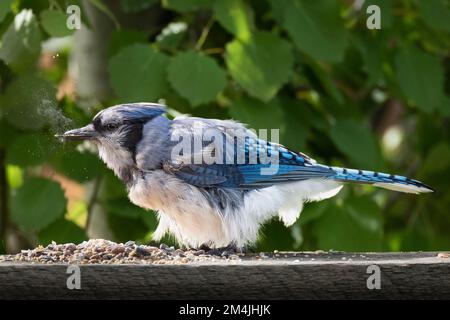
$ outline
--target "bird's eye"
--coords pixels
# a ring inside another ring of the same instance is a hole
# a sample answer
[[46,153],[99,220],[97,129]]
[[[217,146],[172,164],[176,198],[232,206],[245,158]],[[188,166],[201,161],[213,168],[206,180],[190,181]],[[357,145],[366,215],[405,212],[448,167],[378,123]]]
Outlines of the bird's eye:
[[106,125],[106,129],[109,131],[111,131],[115,130],[118,126],[118,125],[114,123],[110,123]]

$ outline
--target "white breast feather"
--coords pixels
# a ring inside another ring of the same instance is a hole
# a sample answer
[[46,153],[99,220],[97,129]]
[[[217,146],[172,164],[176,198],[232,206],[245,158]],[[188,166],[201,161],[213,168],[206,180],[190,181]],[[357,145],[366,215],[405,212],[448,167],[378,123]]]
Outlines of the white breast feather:
[[204,244],[214,247],[224,247],[231,243],[241,246],[250,243],[254,243],[257,239],[259,230],[262,224],[277,214],[286,226],[292,225],[299,217],[304,202],[321,200],[337,194],[342,187],[337,181],[318,179],[288,183],[248,192],[245,197],[242,207],[236,211],[231,212],[232,208],[227,208],[223,214],[213,209],[197,188],[184,182],[177,178],[162,171],[158,170],[152,173],[146,173],[145,181],[135,184],[130,190],[129,196],[132,202],[145,208],[158,210],[159,225],[153,236],[155,240],[159,240],[167,232],[172,233],[180,244],[190,247],[198,247]]

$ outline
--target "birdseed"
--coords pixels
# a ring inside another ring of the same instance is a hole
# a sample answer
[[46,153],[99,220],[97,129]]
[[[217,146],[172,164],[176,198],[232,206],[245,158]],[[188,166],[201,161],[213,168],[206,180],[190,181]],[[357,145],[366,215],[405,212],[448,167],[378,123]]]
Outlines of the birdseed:
[[192,249],[186,250],[176,249],[165,244],[161,244],[159,248],[154,246],[136,244],[134,241],[129,241],[123,244],[101,239],[93,239],[81,243],[77,245],[72,243],[60,244],[53,242],[45,247],[40,245],[34,249],[24,250],[14,255],[6,255],[0,256],[0,261],[19,261],[35,263],[69,263],[92,264],[182,264],[194,262],[221,260],[241,260],[240,254],[227,254],[223,255],[209,254],[203,250],[198,250]]

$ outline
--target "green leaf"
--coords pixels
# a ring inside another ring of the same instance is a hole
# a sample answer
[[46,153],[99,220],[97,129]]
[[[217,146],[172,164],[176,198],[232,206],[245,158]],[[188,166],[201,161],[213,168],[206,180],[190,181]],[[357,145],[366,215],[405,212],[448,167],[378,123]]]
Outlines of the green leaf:
[[366,13],[367,11],[367,7],[370,5],[376,5],[380,8],[381,16],[381,30],[389,29],[392,25],[393,19],[393,11],[392,4],[396,2],[394,2],[390,0],[372,0],[368,1],[365,1],[363,6],[361,10],[361,16],[364,22],[364,27],[366,24],[366,19],[370,16]]
[[176,50],[182,43],[187,34],[187,24],[184,22],[172,22],[167,25],[156,38],[157,43],[159,48],[162,48],[167,50],[172,51]]
[[369,39],[366,35],[358,37],[353,37],[353,39],[358,50],[359,50],[364,63],[364,71],[368,74],[368,79],[367,86],[373,86],[377,84],[383,77],[383,59],[382,55],[383,45],[382,43],[384,39],[382,38],[370,37]]
[[109,226],[114,235],[116,241],[121,242],[125,242],[130,240],[137,241],[142,240],[150,231],[142,220],[141,218],[130,218],[124,217],[114,214],[108,213],[107,217]]
[[55,37],[61,37],[68,36],[74,33],[74,30],[68,29],[66,23],[67,19],[67,15],[61,11],[55,10],[46,10],[41,12],[40,16],[41,20],[41,24],[44,29],[50,36]]
[[191,105],[195,106],[212,101],[216,98],[217,94],[226,86],[226,74],[218,65],[214,59],[195,52],[190,51],[179,54],[171,60],[168,70],[168,78],[171,84],[178,93],[189,101]]
[[9,163],[18,165],[23,167],[36,165],[41,163],[48,158],[57,146],[55,146],[55,139],[53,139],[47,135],[41,134],[23,134],[15,139],[7,152],[6,161]]
[[291,251],[295,241],[288,228],[286,228],[279,220],[273,219],[264,225],[261,230],[261,235],[258,240],[256,251],[269,252],[275,250],[281,250],[279,251],[287,250]]
[[[84,199],[77,200],[73,199],[68,207],[68,210],[65,215],[65,219],[76,224],[77,225],[83,228],[87,227],[86,226],[88,214],[88,208],[89,204],[84,201]],[[94,190],[89,190],[92,191]],[[91,209],[94,210],[96,209]],[[103,215],[102,218],[104,217]]]
[[324,68],[319,64],[312,60],[313,61],[310,61],[309,65],[328,94],[331,97],[340,105],[344,104],[344,99],[341,92],[337,89],[336,85],[333,80],[331,76],[329,71]]
[[53,240],[57,243],[79,243],[88,239],[86,234],[83,229],[76,224],[63,218],[61,218],[51,224],[38,233],[38,243],[44,246],[49,245]]
[[358,221],[359,225],[368,231],[379,236],[381,238],[382,234],[383,224],[383,216],[380,208],[375,201],[371,197],[367,195],[352,197],[350,199],[346,199],[344,206],[350,216],[356,221]]
[[439,104],[438,110],[441,116],[445,117],[449,117],[450,115],[450,96],[443,94],[440,95],[438,106]]
[[336,124],[330,129],[330,137],[339,150],[349,157],[353,166],[364,168],[371,170],[375,170],[380,167],[380,157],[374,137],[368,129],[358,122],[348,119],[338,119]]
[[171,9],[182,13],[206,8],[210,6],[212,1],[210,0],[162,0],[162,4],[164,8]]
[[79,152],[75,150],[71,151],[67,150],[61,153],[52,161],[53,166],[59,171],[63,173],[66,176],[79,182],[85,182],[93,179],[98,176],[103,174],[105,169],[103,164],[97,156],[90,152]]
[[222,26],[229,32],[233,34],[238,38],[243,39],[248,39],[251,35],[254,28],[254,14],[251,8],[244,1],[240,0],[216,0],[213,7],[216,18]]
[[[110,199],[105,203],[107,212],[118,217],[133,219],[130,221],[139,221],[140,218],[143,223],[146,228],[147,227],[146,231],[155,230],[158,224],[155,212],[150,210],[146,210],[135,205],[131,203],[128,198],[118,198],[114,199]],[[137,229],[141,230],[140,228]]]
[[159,1],[157,0],[121,0],[120,3],[122,8],[125,13],[134,13],[147,9]]
[[285,7],[290,6],[292,6],[296,0],[286,0],[282,1],[276,0],[268,0],[271,10],[270,12],[272,16],[276,21],[279,25],[283,25],[285,17]]
[[315,233],[318,238],[318,243],[319,249],[326,250],[332,249],[346,251],[380,251],[382,243],[382,228],[381,213],[378,207],[368,197],[363,200],[352,200],[352,205],[347,204],[342,207],[330,206],[326,211],[315,223]]
[[322,216],[329,206],[329,203],[324,201],[325,202],[316,202],[305,204],[305,205],[302,211],[299,219],[297,223],[298,225],[302,226],[318,219]]
[[446,142],[440,142],[432,147],[432,148],[428,153],[423,165],[421,166],[420,173],[421,176],[425,175],[434,174],[441,174],[445,172],[450,166],[450,145]]
[[410,47],[401,50],[395,57],[395,61],[397,80],[401,89],[409,104],[413,105],[425,112],[430,112],[440,108],[440,102],[442,101],[444,81],[444,71],[438,58],[422,51],[414,47]]
[[134,44],[123,49],[109,60],[109,71],[113,88],[122,101],[156,101],[162,96],[167,87],[166,74],[166,69],[170,59],[164,54],[147,45],[141,44]]
[[127,218],[138,218],[146,214],[151,214],[143,209],[131,203],[130,203],[129,199],[125,198],[118,198],[116,199],[112,199],[105,202],[105,205],[108,211],[109,212],[115,215]]
[[400,246],[399,251],[429,251],[440,250],[433,247],[429,237],[423,229],[422,225],[418,226],[411,228],[409,228],[401,232]]
[[8,184],[11,189],[16,189],[20,187],[23,183],[23,171],[19,166],[11,165],[7,165],[6,171],[7,173],[7,178]]
[[154,211],[146,211],[144,210],[141,216],[141,218],[149,230],[156,230],[156,229],[158,225],[158,221],[156,217],[156,212]]
[[247,41],[243,41],[237,39],[226,45],[226,63],[229,71],[234,80],[246,90],[249,94],[262,100],[267,101],[274,97],[283,84],[289,80],[294,60],[292,54],[290,44],[274,34],[265,32],[257,32]]
[[424,1],[420,0],[415,2],[421,16],[428,25],[435,29],[450,32],[450,9],[447,2],[444,0],[428,0]]
[[14,0],[3,0],[1,1],[0,2],[0,22],[2,22],[5,17],[11,10],[11,5],[13,4]]
[[229,108],[229,114],[233,119],[248,125],[253,129],[278,129],[283,130],[284,119],[282,109],[276,100],[265,103],[255,99],[246,97],[242,97],[233,101]]
[[126,189],[123,182],[113,174],[112,170],[106,170],[103,176],[102,181],[103,179],[102,187],[100,190],[100,198],[106,201],[112,200],[117,198],[122,197],[126,198],[127,196]]
[[0,59],[4,61],[10,68],[17,72],[21,72],[28,69],[34,65],[40,53],[41,47],[41,33],[36,19],[31,10],[25,9],[15,16],[14,20],[2,37],[0,51]]
[[12,143],[17,136],[20,135],[20,131],[2,118],[2,116],[5,116],[4,111],[2,110],[4,102],[1,95],[0,96],[0,147],[7,149]]
[[18,77],[7,87],[2,100],[2,105],[6,120],[12,125],[17,128],[27,130],[38,130],[49,124],[54,124],[61,116],[60,112],[56,108],[56,103],[55,99],[56,91],[52,84],[40,77],[30,74],[26,74]]
[[285,127],[284,133],[281,138],[281,143],[290,148],[299,151],[305,148],[309,127],[311,126],[312,120],[311,112],[307,104],[283,96],[279,98],[278,97],[279,103],[283,110],[284,116],[283,122]]
[[333,62],[337,62],[342,61],[347,45],[347,33],[339,13],[339,1],[318,0],[314,1],[296,0],[293,5],[285,5],[284,12],[285,21],[284,26],[298,48],[307,54],[317,59]]
[[147,35],[142,32],[126,30],[119,30],[121,31],[116,31],[112,33],[109,41],[108,48],[108,55],[111,57],[115,55],[122,49],[136,43],[147,43]]
[[26,179],[24,184],[13,194],[11,204],[11,217],[13,222],[26,232],[39,231],[41,230],[57,219],[63,216],[65,212],[67,202],[64,193],[59,184],[53,181],[41,178],[33,178]]
[[66,123],[64,126],[58,126],[56,129],[58,134],[59,133],[64,130],[68,130],[70,128],[79,127],[83,126],[88,122],[92,120],[92,117],[88,116],[85,111],[81,106],[77,104],[66,95],[59,104],[61,107],[62,116],[66,119],[71,119],[67,123],[67,125],[71,125],[66,127]]

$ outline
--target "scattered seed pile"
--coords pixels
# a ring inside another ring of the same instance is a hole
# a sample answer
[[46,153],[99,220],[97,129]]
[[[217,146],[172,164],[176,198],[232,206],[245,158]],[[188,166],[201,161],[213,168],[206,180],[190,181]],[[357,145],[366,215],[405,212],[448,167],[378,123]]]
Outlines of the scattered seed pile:
[[40,246],[34,249],[28,250],[23,250],[19,253],[15,255],[10,255],[0,256],[0,261],[20,261],[36,263],[70,263],[93,264],[181,264],[191,262],[222,260],[238,260],[241,258],[236,254],[226,254],[218,255],[207,253],[203,250],[182,250],[162,244],[158,247],[137,244],[133,241],[129,241],[123,244],[101,239],[92,239],[94,240],[85,241],[77,245],[72,243],[62,244],[57,244],[53,242],[46,247]]

